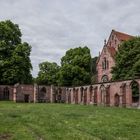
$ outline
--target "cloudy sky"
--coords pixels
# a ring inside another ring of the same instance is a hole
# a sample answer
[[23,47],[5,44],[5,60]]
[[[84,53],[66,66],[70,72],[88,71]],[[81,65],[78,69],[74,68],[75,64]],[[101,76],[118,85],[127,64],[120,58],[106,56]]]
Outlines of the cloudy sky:
[[23,36],[23,40],[29,43],[32,47],[31,59],[33,66],[33,70],[32,72],[33,76],[36,76],[38,72],[38,64],[44,61],[56,62],[60,65],[60,59],[65,53],[67,49],[87,45],[91,50],[92,57],[97,56],[101,50],[103,46],[104,39],[107,39],[112,29],[128,33],[132,35],[140,35],[140,0],[0,0],[0,20],[4,20],[9,19],[18,24],[22,32]]

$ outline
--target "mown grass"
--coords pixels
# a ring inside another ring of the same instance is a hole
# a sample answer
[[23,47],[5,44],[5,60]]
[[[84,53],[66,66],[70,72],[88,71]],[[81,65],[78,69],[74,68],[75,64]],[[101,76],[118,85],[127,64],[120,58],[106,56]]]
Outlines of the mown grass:
[[58,104],[28,104],[8,102],[0,102],[0,140],[140,140],[140,110],[134,109],[115,108],[109,107],[100,107],[80,105]]

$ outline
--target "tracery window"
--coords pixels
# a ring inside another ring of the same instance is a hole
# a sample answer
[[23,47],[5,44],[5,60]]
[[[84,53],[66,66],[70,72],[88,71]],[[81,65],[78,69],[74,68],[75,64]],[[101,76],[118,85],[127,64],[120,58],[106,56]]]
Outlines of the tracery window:
[[102,62],[102,69],[105,70],[109,68],[109,62],[105,57]]
[[100,81],[104,82],[108,82],[108,76],[107,75],[103,75],[102,78],[102,80]]

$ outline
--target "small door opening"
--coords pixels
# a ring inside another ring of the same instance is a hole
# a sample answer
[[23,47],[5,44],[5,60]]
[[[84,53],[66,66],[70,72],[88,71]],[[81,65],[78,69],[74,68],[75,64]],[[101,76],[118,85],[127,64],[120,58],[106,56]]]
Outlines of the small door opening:
[[26,94],[24,96],[24,100],[27,104],[29,101],[29,96],[30,95]]

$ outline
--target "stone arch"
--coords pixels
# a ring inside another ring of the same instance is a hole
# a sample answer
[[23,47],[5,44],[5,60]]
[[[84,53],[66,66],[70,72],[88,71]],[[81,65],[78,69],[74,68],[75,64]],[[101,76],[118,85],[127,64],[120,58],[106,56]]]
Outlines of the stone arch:
[[119,106],[120,104],[120,97],[118,93],[117,92],[114,96],[114,106]]
[[103,75],[101,79],[102,82],[108,82],[109,80],[108,76],[107,75]]
[[6,86],[3,90],[3,99],[5,100],[9,100],[10,98],[10,94],[8,86],[7,88]]
[[139,83],[137,81],[133,80],[130,84],[131,89],[132,93],[131,96],[132,94],[132,105],[134,106],[138,106],[139,102],[140,98],[139,100],[140,96],[138,95],[140,95],[139,91],[140,91],[139,87]]

